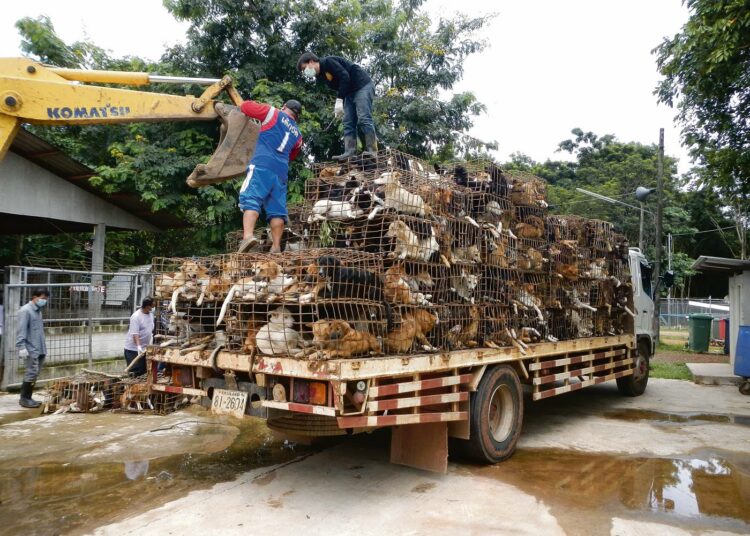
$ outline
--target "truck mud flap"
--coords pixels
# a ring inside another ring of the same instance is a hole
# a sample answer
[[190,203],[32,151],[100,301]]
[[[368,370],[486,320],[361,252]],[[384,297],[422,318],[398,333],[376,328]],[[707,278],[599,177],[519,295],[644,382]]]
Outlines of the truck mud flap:
[[447,474],[448,452],[448,426],[446,422],[439,422],[399,426],[392,427],[390,462],[423,470]]
[[214,108],[221,123],[219,145],[207,164],[198,164],[187,180],[188,185],[195,188],[230,180],[245,174],[249,163],[254,153],[260,131],[260,123],[256,120],[247,117],[238,107],[221,103],[217,103]]

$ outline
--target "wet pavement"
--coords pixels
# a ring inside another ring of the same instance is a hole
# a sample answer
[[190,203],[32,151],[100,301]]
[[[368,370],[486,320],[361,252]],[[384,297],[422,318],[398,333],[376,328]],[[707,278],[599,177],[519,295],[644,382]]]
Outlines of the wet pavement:
[[559,450],[536,449],[520,449],[508,462],[494,466],[469,469],[473,475],[495,479],[511,484],[543,501],[567,533],[609,534],[612,516],[636,516],[641,520],[667,524],[689,530],[723,530],[746,534],[750,529],[750,454],[708,449],[677,458],[650,458],[600,455]]
[[253,468],[273,466],[296,458],[306,453],[303,448],[273,438],[263,421],[251,419],[216,418],[200,407],[193,408],[165,417],[110,413],[45,416],[21,420],[20,416],[34,417],[38,411],[12,412],[14,419],[0,427],[0,442],[3,446],[0,458],[0,534],[72,534],[84,532],[185,495],[192,490],[207,488],[217,483],[233,480],[240,474]]
[[23,420],[0,395],[0,534],[105,534],[196,533],[247,534],[275,527],[286,531],[305,526],[306,534],[380,534],[384,532],[422,534],[655,534],[749,534],[750,526],[750,404],[731,387],[700,387],[684,381],[652,381],[644,397],[622,398],[608,385],[529,405],[519,449],[510,460],[491,467],[451,459],[448,475],[436,475],[389,464],[387,432],[344,438],[326,449],[306,449],[275,439],[260,420],[217,417],[200,408],[192,408],[162,418],[122,414],[62,415]]

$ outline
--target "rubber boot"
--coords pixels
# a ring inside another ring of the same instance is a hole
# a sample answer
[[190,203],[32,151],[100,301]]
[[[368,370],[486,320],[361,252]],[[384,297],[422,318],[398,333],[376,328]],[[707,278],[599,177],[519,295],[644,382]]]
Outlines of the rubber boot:
[[30,382],[23,382],[21,388],[19,403],[22,407],[31,409],[40,407],[41,403],[36,401],[32,399],[32,394],[33,384]]
[[345,136],[344,141],[345,151],[343,154],[332,157],[334,161],[343,161],[348,159],[356,154],[357,144],[356,137]]
[[362,154],[368,157],[375,157],[378,150],[377,137],[374,131],[370,133],[365,133],[365,149]]

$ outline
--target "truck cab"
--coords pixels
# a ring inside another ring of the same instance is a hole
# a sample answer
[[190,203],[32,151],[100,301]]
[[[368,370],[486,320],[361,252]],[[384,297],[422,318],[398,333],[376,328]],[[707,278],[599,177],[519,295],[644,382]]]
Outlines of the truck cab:
[[629,251],[629,258],[635,310],[635,329],[639,353],[643,355],[644,351],[650,357],[655,353],[655,336],[653,328],[653,320],[654,308],[652,275],[653,271],[646,258],[639,248],[631,247]]

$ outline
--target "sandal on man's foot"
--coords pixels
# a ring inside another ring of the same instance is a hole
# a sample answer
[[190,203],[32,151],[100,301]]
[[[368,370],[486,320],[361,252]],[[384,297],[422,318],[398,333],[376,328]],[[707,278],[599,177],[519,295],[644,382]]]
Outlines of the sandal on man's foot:
[[249,251],[258,244],[258,239],[253,236],[242,240],[238,249],[238,253],[245,253]]

